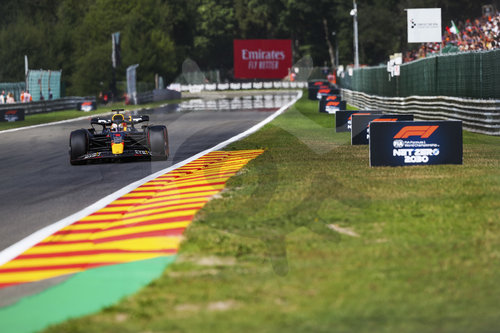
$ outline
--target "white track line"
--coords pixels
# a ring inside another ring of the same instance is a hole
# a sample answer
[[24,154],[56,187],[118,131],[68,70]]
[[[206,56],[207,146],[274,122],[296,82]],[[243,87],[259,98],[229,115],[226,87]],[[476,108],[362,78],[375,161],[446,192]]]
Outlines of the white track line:
[[13,132],[30,129],[60,124],[73,122],[87,119],[91,117],[96,117],[109,114],[110,113],[106,113],[104,114],[100,114],[84,116],[76,118],[65,120],[47,123],[28,126],[16,128],[0,131],[0,134],[8,133]]
[[[90,118],[109,115],[113,113],[111,111],[99,114],[92,114],[85,116],[64,120],[46,123],[28,126],[21,127],[5,130],[0,131],[0,134],[14,132],[41,127],[50,126],[54,125],[68,123],[83,120]],[[139,109],[126,110],[123,112],[133,112],[143,110],[148,110],[152,108],[147,107],[149,108]],[[157,107],[162,107],[168,104],[164,104]]]
[[213,151],[219,150],[234,142],[242,139],[256,132],[261,128],[273,120],[287,109],[293,105],[296,101],[302,97],[302,91],[298,91],[297,97],[274,113],[259,123],[247,130],[213,147],[199,153],[187,159],[135,182],[109,195],[76,213],[37,231],[0,252],[0,266],[8,262],[59,230],[103,208],[112,202],[140,186],[164,174],[177,169]]

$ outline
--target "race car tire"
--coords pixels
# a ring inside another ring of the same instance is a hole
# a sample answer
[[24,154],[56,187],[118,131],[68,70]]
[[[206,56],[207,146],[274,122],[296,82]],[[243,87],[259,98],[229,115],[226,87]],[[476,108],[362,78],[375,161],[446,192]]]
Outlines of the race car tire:
[[86,162],[84,161],[77,160],[77,158],[87,153],[89,145],[89,138],[88,133],[85,129],[82,129],[71,132],[70,137],[70,164],[74,165],[84,164]]
[[148,142],[150,146],[151,155],[153,160],[166,160],[169,155],[168,134],[166,126],[150,126],[148,132]]

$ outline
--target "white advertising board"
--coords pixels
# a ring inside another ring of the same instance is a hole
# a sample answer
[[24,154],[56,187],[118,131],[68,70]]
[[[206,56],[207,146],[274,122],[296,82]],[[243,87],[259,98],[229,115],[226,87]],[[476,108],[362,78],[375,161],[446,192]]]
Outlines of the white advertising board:
[[442,42],[441,17],[441,8],[421,8],[417,9],[407,9],[407,21],[408,25],[407,29],[408,33],[408,43],[415,43],[438,42]]

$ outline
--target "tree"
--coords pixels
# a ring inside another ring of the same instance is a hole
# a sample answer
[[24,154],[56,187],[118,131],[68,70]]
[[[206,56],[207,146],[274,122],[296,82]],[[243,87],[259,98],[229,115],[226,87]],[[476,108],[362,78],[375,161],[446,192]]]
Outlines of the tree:
[[[335,30],[340,56],[340,63],[348,64],[353,62],[353,29],[352,18],[349,14],[353,4],[351,0],[230,0],[143,0],[136,2],[125,0],[2,0],[2,12],[7,13],[0,22],[0,81],[24,81],[24,55],[28,55],[31,68],[62,69],[68,94],[81,95],[96,94],[101,90],[107,90],[112,79],[111,56],[111,33],[121,31],[122,64],[117,70],[117,80],[125,80],[125,68],[139,62],[138,79],[152,83],[156,72],[171,81],[181,72],[181,65],[186,58],[193,58],[202,69],[231,69],[233,65],[233,39],[271,38],[291,39],[296,62],[305,55],[311,55],[316,66],[331,65],[332,34]],[[407,43],[405,8],[442,7],[443,25],[447,25],[452,18],[456,22],[481,16],[481,6],[475,2],[458,0],[358,0],[360,59],[362,64],[374,65],[385,62],[390,54],[414,47]]]

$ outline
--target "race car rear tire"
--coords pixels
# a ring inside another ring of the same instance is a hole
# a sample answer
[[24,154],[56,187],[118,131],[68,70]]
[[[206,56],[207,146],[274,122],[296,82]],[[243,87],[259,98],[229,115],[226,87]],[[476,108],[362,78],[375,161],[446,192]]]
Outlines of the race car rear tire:
[[73,165],[85,164],[85,161],[77,160],[78,157],[80,157],[88,152],[89,142],[88,131],[82,129],[71,132],[70,137],[70,163]]
[[166,126],[151,126],[148,131],[148,142],[149,142],[152,160],[166,160],[169,155],[168,134]]

